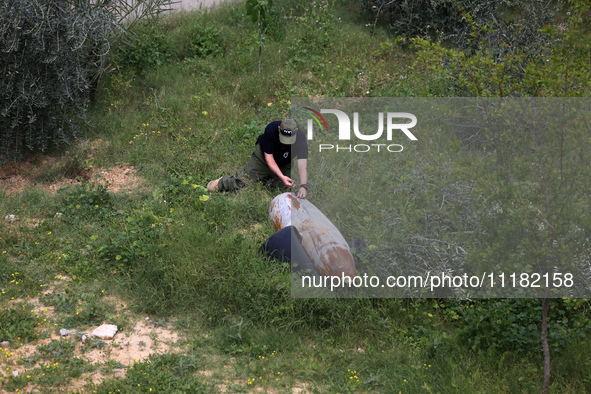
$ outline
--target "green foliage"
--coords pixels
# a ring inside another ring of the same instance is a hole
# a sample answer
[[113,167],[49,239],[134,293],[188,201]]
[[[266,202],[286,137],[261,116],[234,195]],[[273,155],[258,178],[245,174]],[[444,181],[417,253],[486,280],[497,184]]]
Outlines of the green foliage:
[[434,43],[419,37],[413,41],[418,51],[418,65],[425,66],[432,72],[448,81],[449,84],[464,95],[492,97],[519,96],[588,96],[591,76],[588,69],[590,32],[585,23],[585,15],[589,9],[589,3],[572,3],[568,9],[568,19],[559,24],[556,9],[546,12],[544,7],[532,8],[531,13],[525,13],[522,19],[505,24],[497,24],[475,27],[471,30],[469,41],[470,50],[447,49],[439,43]]
[[0,341],[10,341],[15,347],[15,344],[25,343],[38,338],[40,334],[35,330],[42,320],[33,310],[32,306],[28,304],[16,304],[9,308],[4,308],[0,313]]
[[[507,352],[530,353],[542,352],[540,330],[542,317],[541,310],[541,299],[485,299],[479,300],[452,308],[452,316],[458,316],[462,324],[458,331],[458,338],[461,343],[469,347],[476,352],[492,348],[500,353]],[[585,311],[588,300],[570,299],[558,299],[552,301],[551,305],[548,328],[549,345],[553,352],[558,353],[566,349],[569,344],[576,340],[585,340],[587,327],[591,327],[591,318]]]
[[[15,259],[8,259],[8,250],[12,249],[13,253],[23,253],[31,246],[28,241],[23,238],[20,233],[15,233],[7,235],[0,235],[0,266],[0,297],[14,298],[23,296],[32,292],[37,292],[40,288],[38,277],[39,270],[29,269],[23,266],[21,262]],[[2,241],[7,241],[5,245],[2,245]]]
[[131,394],[141,392],[189,393],[211,393],[216,392],[213,386],[202,382],[194,373],[197,369],[199,365],[198,359],[192,354],[187,355],[170,354],[166,355],[152,356],[149,361],[136,363],[127,369],[125,379],[115,379],[107,380],[100,384],[91,388],[95,392],[100,394],[114,392]]
[[84,183],[60,189],[58,193],[62,195],[62,205],[64,220],[75,220],[79,219],[86,220],[99,220],[104,219],[113,213],[111,196],[107,191],[107,187],[97,183]]
[[205,202],[209,200],[209,193],[205,187],[198,184],[196,179],[192,176],[180,175],[182,176],[172,176],[169,180],[165,182],[161,190],[162,197],[164,201],[174,207],[179,207],[192,208],[198,210],[202,210]]
[[[531,112],[524,110],[529,104],[521,100],[505,106],[492,106],[500,112],[481,114],[490,124],[482,130],[491,143],[487,147],[495,152],[488,160],[476,165],[469,165],[460,173],[463,178],[474,176],[479,201],[490,208],[480,210],[479,217],[483,230],[471,254],[471,262],[476,266],[495,266],[512,271],[519,267],[524,272],[573,272],[582,281],[584,273],[579,270],[586,255],[591,219],[587,210],[590,167],[582,164],[588,161],[591,156],[589,135],[580,116],[589,112],[578,106],[586,101],[572,100],[569,105],[558,105],[554,102],[540,103],[538,109],[549,116],[540,130],[531,123],[523,122]],[[510,127],[498,127],[498,118],[512,118],[516,120]]]
[[53,340],[49,343],[45,345],[38,346],[37,351],[41,354],[44,359],[55,362],[62,363],[69,361],[74,356],[74,352],[76,348],[76,341],[61,338],[58,340]]
[[259,32],[259,51],[258,72],[260,75],[261,71],[261,60],[263,40],[262,35],[263,31],[263,27],[266,23],[269,15],[270,10],[273,4],[272,0],[247,0],[245,6],[247,15],[249,15],[253,24],[258,22]]
[[367,14],[371,16],[375,26],[378,20],[383,20],[394,35],[406,37],[429,36],[437,39],[448,40],[460,45],[465,44],[469,37],[471,21],[478,26],[482,26],[499,17],[499,10],[506,1],[502,0],[457,0],[403,1],[397,2],[382,0],[361,0],[362,7]]
[[146,22],[138,24],[134,35],[128,43],[120,48],[119,52],[116,56],[117,62],[122,68],[133,71],[141,75],[149,69],[162,65],[170,59],[171,55],[161,25],[156,23]]
[[0,72],[3,76],[0,83],[1,96],[0,101],[0,161],[18,160],[24,148],[43,151],[50,147],[69,143],[80,134],[80,122],[84,121],[89,102],[92,78],[99,74],[109,52],[109,38],[115,30],[112,16],[106,9],[82,3],[73,7],[72,2],[67,0],[34,1],[22,0],[3,0],[0,4],[0,44],[3,54],[0,58]]
[[257,109],[255,115],[245,124],[241,128],[243,131],[244,140],[250,143],[255,142],[258,136],[264,133],[265,128],[270,122],[283,119],[284,116],[287,110],[286,106],[279,104],[277,105],[273,104],[271,105],[263,106]]
[[[0,83],[1,96],[0,105],[0,162],[20,160],[23,150],[44,151],[51,147],[67,144],[79,137],[96,81],[110,69],[108,64],[112,48],[118,44],[122,35],[133,32],[138,21],[147,20],[165,10],[171,0],[122,0],[99,2],[88,0],[79,1],[69,0],[32,1],[26,0],[1,0],[0,5],[0,46],[4,54],[0,60],[0,71],[4,77]],[[165,54],[160,54],[157,39],[153,46],[149,41],[139,41],[137,50],[130,55],[129,63],[139,68],[161,61]]]
[[40,300],[44,305],[49,306],[54,306],[54,311],[58,313],[70,313],[74,311],[77,304],[77,302],[72,296],[67,293],[61,293],[51,292],[41,297]]
[[325,55],[333,40],[335,17],[333,6],[328,0],[323,0],[318,2],[313,2],[308,5],[298,5],[294,14],[290,16],[291,24],[298,27],[295,34],[290,39],[290,44],[288,48],[290,52],[290,56],[287,63],[291,65],[305,65],[307,70],[311,67],[314,71],[322,68],[325,62]]
[[272,0],[247,0],[245,6],[246,12],[250,19],[253,24],[266,20],[273,5]]
[[479,0],[460,0],[408,1],[397,2],[376,0],[362,0],[363,9],[374,18],[373,29],[379,20],[384,20],[390,30],[394,35],[407,38],[415,37],[430,38],[437,41],[451,43],[458,49],[470,51],[477,49],[479,40],[485,41],[488,53],[497,58],[501,58],[519,48],[528,48],[532,56],[556,42],[552,38],[539,30],[555,23],[563,3],[538,0],[497,0],[493,1]]
[[118,270],[125,272],[132,270],[143,262],[149,256],[159,251],[164,245],[159,243],[159,237],[163,231],[163,225],[157,217],[151,212],[129,214],[124,218],[123,228],[117,227],[110,228],[105,233],[103,237],[98,237],[94,249],[96,254],[95,257],[98,264],[96,268],[99,272],[107,269],[114,273]]
[[192,33],[191,48],[194,56],[201,57],[222,55],[224,51],[224,43],[222,39],[220,29],[214,26],[197,26]]
[[[89,372],[94,370],[93,366],[89,365],[87,361],[79,358],[68,358],[65,363],[50,364],[40,363],[38,369],[43,371],[38,377],[37,382],[39,385],[49,387],[54,387],[68,383],[68,378],[78,378],[85,372]],[[63,352],[63,348],[58,347],[56,351],[59,352]]]

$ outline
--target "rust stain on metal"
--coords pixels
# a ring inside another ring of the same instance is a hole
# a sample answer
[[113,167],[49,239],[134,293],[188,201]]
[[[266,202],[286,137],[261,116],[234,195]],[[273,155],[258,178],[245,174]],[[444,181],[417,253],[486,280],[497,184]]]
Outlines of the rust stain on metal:
[[275,215],[273,215],[272,219],[273,225],[275,230],[278,231],[282,228],[282,223],[280,218],[279,218]]
[[321,275],[330,276],[338,276],[342,275],[354,277],[356,273],[355,264],[348,245],[336,227],[320,210],[307,200],[299,200],[291,194],[285,193],[276,197],[271,204],[270,217],[275,229],[279,230],[288,225],[295,225],[302,237],[302,245],[311,261]]
[[354,277],[356,273],[355,270],[355,264],[351,254],[347,248],[343,247],[340,243],[328,241],[322,235],[328,233],[327,229],[321,229],[322,231],[311,231],[302,237],[309,237],[313,245],[313,252],[310,257],[315,264],[320,274],[328,276],[339,276],[342,274],[349,277]]
[[355,264],[349,251],[341,247],[330,248],[330,249],[325,252],[329,256],[329,260],[336,269],[332,275],[338,275],[342,272],[344,276],[355,277]]
[[316,224],[310,219],[305,219],[301,224],[298,229],[298,231],[303,232],[305,232],[315,228]]
[[296,197],[293,197],[290,193],[288,196],[290,199],[295,209],[300,209],[301,206],[300,203]]

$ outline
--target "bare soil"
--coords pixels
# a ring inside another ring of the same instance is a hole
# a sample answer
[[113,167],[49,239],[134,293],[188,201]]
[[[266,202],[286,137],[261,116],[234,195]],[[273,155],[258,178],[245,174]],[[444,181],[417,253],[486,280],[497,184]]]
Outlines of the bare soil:
[[[108,190],[115,193],[122,192],[132,192],[135,188],[144,186],[143,180],[136,173],[136,168],[125,163],[109,168],[92,168],[89,164],[93,154],[89,154],[84,160],[75,159],[64,157],[59,158],[43,155],[26,158],[18,163],[8,163],[0,166],[0,189],[8,195],[21,192],[31,187],[39,187],[52,193],[64,187],[79,184],[84,181],[97,182],[103,185],[107,185]],[[98,140],[89,145],[91,146],[99,144],[103,141]]]
[[[26,367],[19,362],[37,353],[37,348],[54,340],[68,340],[76,342],[76,348],[73,356],[85,360],[90,364],[98,367],[92,372],[83,374],[80,378],[72,380],[63,389],[66,393],[82,389],[90,382],[97,384],[108,378],[125,376],[126,367],[144,361],[154,354],[180,353],[186,350],[176,343],[182,338],[179,333],[169,328],[157,324],[152,320],[148,318],[131,314],[127,307],[126,302],[113,296],[108,296],[108,302],[119,312],[131,317],[131,323],[124,331],[118,332],[112,340],[105,340],[103,346],[89,351],[82,341],[81,337],[83,333],[89,334],[95,327],[91,327],[87,330],[72,333],[65,337],[60,337],[58,329],[69,327],[48,328],[47,325],[38,327],[40,331],[47,331],[51,333],[49,337],[28,343],[15,349],[2,349],[0,364],[0,376],[6,377],[16,371],[21,377],[48,361],[41,359],[31,366]],[[36,314],[44,316],[49,325],[58,319],[52,306],[44,306],[37,296],[25,299],[15,299],[8,303],[26,303],[32,306]],[[70,281],[68,277],[61,275],[54,285],[49,286],[43,293],[43,296],[52,292],[59,281]],[[109,360],[113,364],[121,364],[121,368],[112,368],[103,367]],[[34,392],[39,388],[29,384],[23,392]]]

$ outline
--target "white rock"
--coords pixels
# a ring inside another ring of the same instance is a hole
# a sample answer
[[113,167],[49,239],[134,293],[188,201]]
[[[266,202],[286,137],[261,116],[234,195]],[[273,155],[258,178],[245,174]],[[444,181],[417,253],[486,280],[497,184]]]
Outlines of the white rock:
[[4,341],[0,343],[0,348],[8,348],[10,344],[8,341]]
[[112,340],[118,330],[117,326],[115,325],[104,324],[96,328],[90,335],[92,337],[97,337],[103,340]]
[[63,215],[63,213],[59,212],[57,212],[54,216],[54,218],[59,219],[61,219]]
[[12,371],[12,375],[15,377],[18,377],[19,376],[19,372],[17,371]]
[[60,329],[60,336],[64,336],[63,337],[67,336],[73,332],[70,330],[64,329]]
[[10,222],[14,222],[18,219],[17,218],[15,215],[11,214],[5,216],[5,220],[9,221]]

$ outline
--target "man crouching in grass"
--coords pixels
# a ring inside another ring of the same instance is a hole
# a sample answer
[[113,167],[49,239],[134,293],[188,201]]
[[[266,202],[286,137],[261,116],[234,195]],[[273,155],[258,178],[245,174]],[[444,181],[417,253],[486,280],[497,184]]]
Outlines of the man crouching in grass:
[[255,149],[245,167],[238,170],[235,176],[226,175],[209,182],[207,186],[208,191],[213,192],[217,191],[226,192],[236,191],[245,187],[250,182],[265,182],[268,187],[275,187],[283,185],[290,189],[294,186],[291,176],[292,158],[297,157],[298,170],[301,183],[297,193],[297,198],[307,198],[307,169],[308,147],[304,133],[300,130],[295,119],[288,117],[281,121],[275,121],[268,124],[263,134],[259,136],[255,145]]

